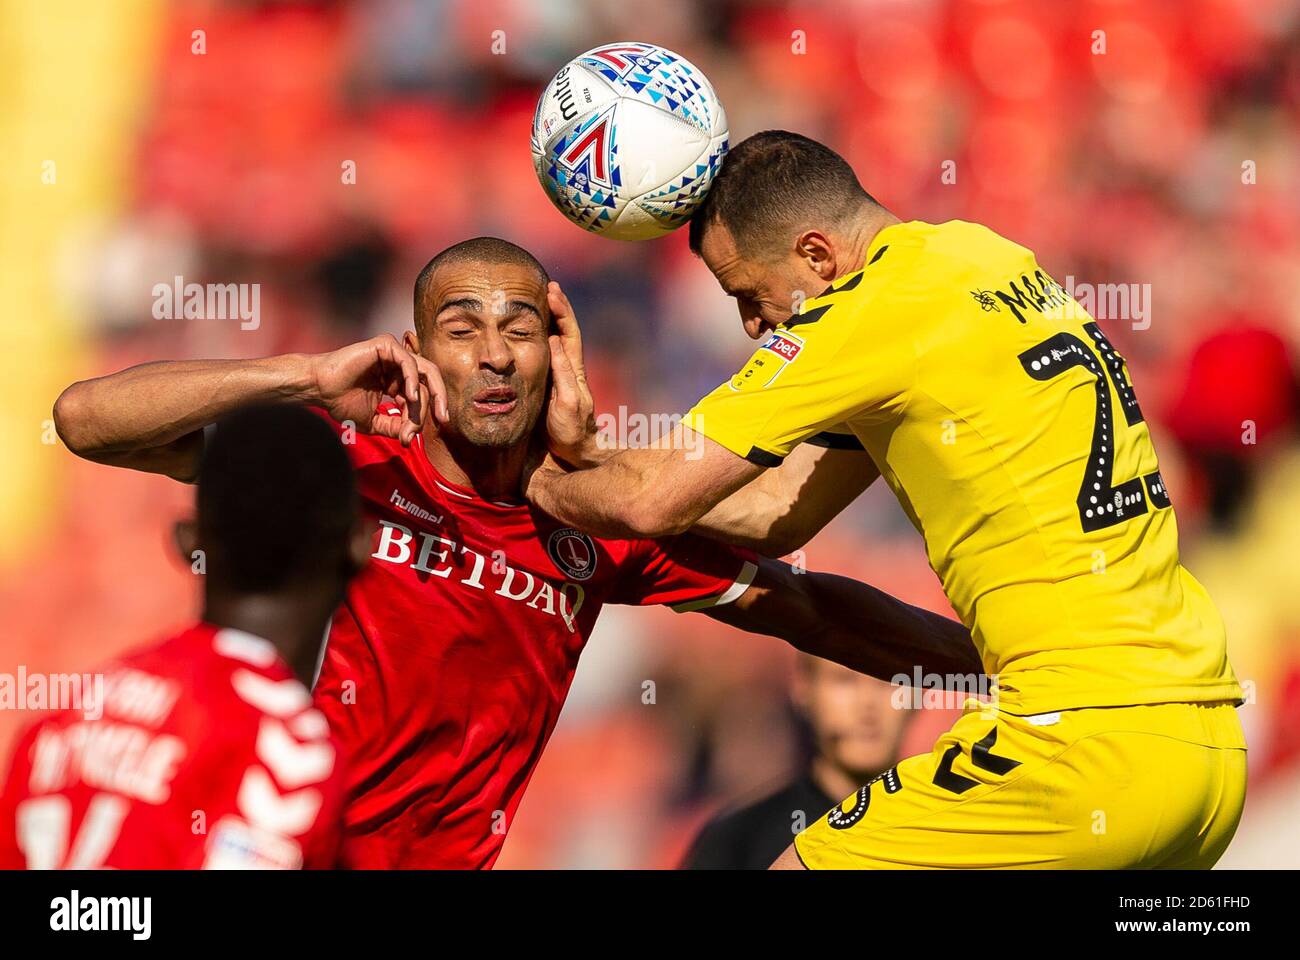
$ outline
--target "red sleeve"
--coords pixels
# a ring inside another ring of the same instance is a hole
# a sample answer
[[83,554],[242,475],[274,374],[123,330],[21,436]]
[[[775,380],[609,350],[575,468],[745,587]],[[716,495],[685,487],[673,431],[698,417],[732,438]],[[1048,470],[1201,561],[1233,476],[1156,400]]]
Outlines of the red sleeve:
[[745,592],[757,571],[755,553],[692,534],[683,535],[655,540],[637,541],[622,572],[619,586],[610,602],[633,605],[668,604],[679,613],[732,602]]

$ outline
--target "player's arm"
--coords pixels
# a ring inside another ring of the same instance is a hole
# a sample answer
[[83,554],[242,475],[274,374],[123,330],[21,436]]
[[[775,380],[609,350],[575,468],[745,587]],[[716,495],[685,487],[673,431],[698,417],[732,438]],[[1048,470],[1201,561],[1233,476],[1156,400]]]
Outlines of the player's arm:
[[624,450],[592,469],[569,471],[549,457],[534,467],[524,480],[525,495],[543,512],[594,535],[613,538],[657,538],[685,532],[724,499],[757,477],[765,469],[735,454],[684,425],[678,425],[667,447]]
[[[759,472],[756,478],[720,501],[694,523],[690,530],[719,541],[752,549],[767,556],[780,557],[804,546],[879,477],[879,470],[865,450],[818,445],[810,442],[800,445],[779,467]],[[607,462],[621,452],[594,442],[584,447],[579,462],[589,469]]]
[[[880,476],[875,464],[851,435],[826,435],[826,441],[809,441],[796,448],[778,468],[762,471],[756,478],[717,504],[694,523],[692,530],[716,540],[752,549],[767,556],[780,556],[800,548]],[[552,391],[547,421],[552,452],[569,462],[590,469],[605,463],[621,452],[598,440],[592,411],[594,406],[581,365],[581,350],[575,322],[555,307],[558,288],[553,283],[552,304],[563,335],[567,329],[573,340],[566,344],[560,337],[552,337]],[[655,447],[671,446],[661,440]]]
[[[720,501],[758,476],[763,470],[680,425],[668,441],[651,448],[610,450],[597,443],[591,394],[586,380],[580,333],[571,303],[554,281],[548,287],[548,302],[557,332],[550,337],[551,387],[547,415],[548,440],[552,455],[524,474],[524,494],[545,512],[595,535],[626,538],[653,538],[685,531]],[[587,469],[571,470],[566,464]]]
[[[786,335],[784,344],[799,347],[793,354],[760,348],[742,374],[697,405],[685,423],[653,448],[610,452],[595,442],[594,428],[584,430],[592,405],[581,368],[581,342],[570,304],[553,284],[549,304],[561,335],[551,339],[553,393],[547,425],[553,457],[525,476],[524,491],[542,510],[593,533],[621,537],[657,537],[677,533],[700,523],[699,533],[776,555],[802,545],[879,475],[866,452],[802,447],[890,391],[891,385],[862,374],[860,365],[839,359],[857,348],[852,316],[836,326],[827,326],[825,307],[817,326],[805,320],[798,336]],[[569,471],[564,463],[593,469]]]
[[[250,360],[200,360],[145,363],[107,376],[75,383],[62,392],[54,407],[55,429],[71,451],[88,460],[166,475],[189,483],[196,475],[202,448],[202,429],[239,406],[258,401],[291,401],[320,405],[338,420],[352,420],[360,430],[388,436],[409,444],[421,429],[424,403],[432,399],[438,419],[446,420],[445,391],[436,367],[424,358],[412,355],[394,337],[384,335],[320,355],[295,354]],[[403,409],[402,416],[386,416],[375,411],[383,396],[393,397]]]
[[902,601],[868,585],[846,577],[823,573],[801,572],[779,561],[760,558],[754,579],[745,592],[729,604],[710,607],[703,611],[713,618],[746,631],[779,637],[802,651],[886,681],[899,675],[911,677],[918,666],[926,674],[963,678],[985,672],[968,630],[959,622]]
[[749,548],[768,556],[782,556],[801,548],[879,477],[879,472],[869,455],[862,449],[847,449],[806,442],[795,449],[779,467],[764,471],[757,478],[716,505],[696,522],[692,530],[714,539]]

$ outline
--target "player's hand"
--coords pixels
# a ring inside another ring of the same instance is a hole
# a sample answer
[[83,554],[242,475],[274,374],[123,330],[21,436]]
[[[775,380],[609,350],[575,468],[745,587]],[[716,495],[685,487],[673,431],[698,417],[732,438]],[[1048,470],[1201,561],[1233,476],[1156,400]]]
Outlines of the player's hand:
[[548,286],[548,304],[559,332],[549,336],[551,368],[551,390],[547,413],[547,431],[550,450],[557,457],[578,468],[593,466],[598,462],[597,430],[594,415],[594,401],[587,381],[582,351],[581,334],[572,306],[558,283],[551,281]]
[[[431,412],[440,423],[447,421],[446,390],[437,367],[425,358],[411,353],[392,335],[383,335],[310,358],[314,399],[338,421],[350,421],[364,432],[388,437],[409,445],[423,428]],[[388,415],[378,411],[384,398],[390,399],[402,412],[397,415]]]

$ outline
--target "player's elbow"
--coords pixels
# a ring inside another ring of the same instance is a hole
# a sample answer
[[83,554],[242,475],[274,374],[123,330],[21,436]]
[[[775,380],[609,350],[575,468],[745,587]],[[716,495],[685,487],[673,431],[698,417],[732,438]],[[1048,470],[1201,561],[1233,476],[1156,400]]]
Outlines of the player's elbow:
[[67,448],[78,456],[85,456],[94,451],[94,445],[91,432],[89,428],[92,415],[92,409],[88,399],[86,382],[82,381],[73,384],[65,389],[58,397],[53,408],[53,420],[56,432]]
[[682,534],[689,529],[697,518],[683,515],[660,500],[643,498],[628,503],[624,510],[623,516],[624,524],[633,536],[645,539],[654,539]]
[[677,535],[686,532],[692,524],[679,522],[652,512],[632,511],[627,514],[625,521],[628,531],[632,536],[643,539],[658,539]]

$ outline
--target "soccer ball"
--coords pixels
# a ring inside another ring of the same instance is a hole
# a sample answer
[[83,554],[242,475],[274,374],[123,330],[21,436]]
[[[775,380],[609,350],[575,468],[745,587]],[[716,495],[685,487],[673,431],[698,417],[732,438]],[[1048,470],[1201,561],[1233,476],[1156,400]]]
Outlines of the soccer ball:
[[684,224],[705,196],[729,144],[725,112],[709,82],[699,69],[670,50],[648,43],[620,42],[597,47],[575,58],[558,72],[540,96],[534,116],[531,147],[535,170],[546,193],[565,216],[587,230],[617,239],[638,240],[661,236]]

